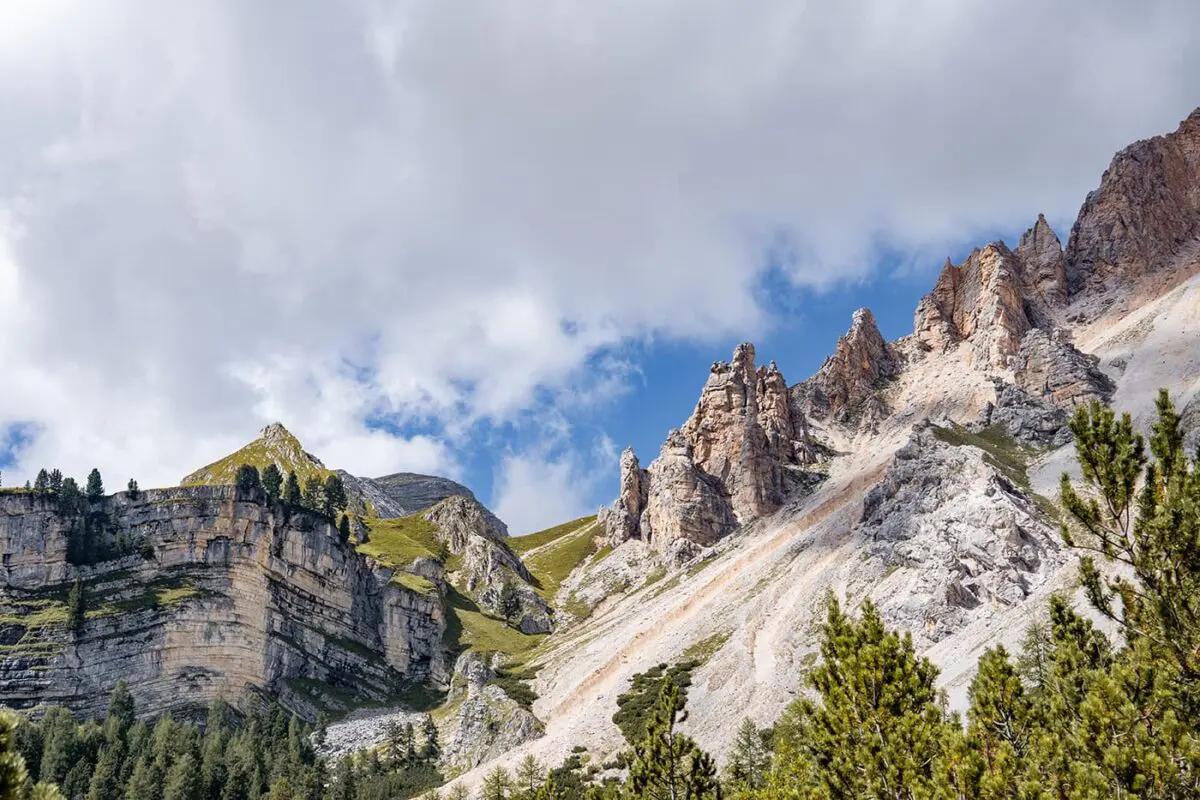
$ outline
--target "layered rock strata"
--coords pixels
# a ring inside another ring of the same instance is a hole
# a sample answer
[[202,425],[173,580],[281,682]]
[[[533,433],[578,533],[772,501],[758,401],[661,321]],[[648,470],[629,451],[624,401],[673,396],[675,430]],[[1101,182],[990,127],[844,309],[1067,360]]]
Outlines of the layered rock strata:
[[[91,566],[75,566],[67,562],[67,540],[78,519],[60,516],[53,498],[30,494],[0,495],[0,548],[3,613],[0,636],[6,646],[0,660],[0,701],[11,707],[61,703],[86,714],[100,715],[117,680],[126,679],[144,710],[184,712],[201,707],[220,695],[232,701],[253,692],[275,693],[298,712],[314,717],[314,702],[342,698],[383,701],[413,681],[446,681],[442,650],[445,617],[439,593],[423,594],[392,581],[394,571],[380,568],[339,541],[336,530],[324,519],[304,513],[286,513],[240,497],[232,487],[187,487],[113,496],[91,504],[88,525],[95,535],[134,543],[137,554]],[[76,579],[83,587],[87,617],[77,629],[70,626],[64,600]]]

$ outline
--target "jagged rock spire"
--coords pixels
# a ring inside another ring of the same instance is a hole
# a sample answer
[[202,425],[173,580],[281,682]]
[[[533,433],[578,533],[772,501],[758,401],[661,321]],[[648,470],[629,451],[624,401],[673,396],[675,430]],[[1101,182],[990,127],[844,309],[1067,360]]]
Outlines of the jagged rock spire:
[[853,313],[850,329],[838,341],[834,352],[815,375],[798,388],[805,400],[804,405],[808,412],[817,418],[829,418],[842,422],[858,416],[875,398],[875,393],[882,382],[899,372],[900,358],[882,336],[872,313],[868,308],[862,308]]

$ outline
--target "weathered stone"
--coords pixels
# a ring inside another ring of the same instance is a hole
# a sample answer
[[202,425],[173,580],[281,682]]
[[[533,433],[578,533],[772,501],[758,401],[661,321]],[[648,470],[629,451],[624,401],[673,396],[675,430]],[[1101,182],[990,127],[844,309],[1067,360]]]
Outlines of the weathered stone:
[[1053,404],[1048,397],[1036,397],[1021,388],[996,377],[992,379],[996,387],[997,400],[986,407],[980,422],[981,427],[1001,426],[1015,439],[1037,445],[1058,447],[1069,442],[1071,435],[1067,426],[1068,414],[1065,409]]
[[89,618],[77,633],[64,623],[2,625],[4,640],[29,642],[28,652],[15,648],[0,657],[0,700],[11,707],[61,703],[87,715],[101,715],[117,679],[126,679],[145,714],[193,710],[221,695],[232,701],[252,691],[274,692],[298,712],[312,716],[310,684],[367,701],[381,702],[411,681],[446,681],[441,642],[446,625],[440,596],[409,590],[391,580],[395,571],[375,567],[369,559],[340,543],[335,528],[322,518],[302,512],[285,512],[239,496],[233,488],[197,486],[118,495],[93,503],[92,512],[106,517],[111,534],[140,545],[145,552],[91,566],[73,566],[66,561],[69,521],[58,514],[54,499],[33,494],[0,495],[0,581],[7,614],[19,617],[36,613],[34,602],[62,595],[77,578],[84,584],[87,606],[111,613]]
[[1174,264],[1178,256],[1200,239],[1200,115],[1198,108],[1173,133],[1137,142],[1118,153],[1104,173],[1099,187],[1088,195],[1073,226],[1065,253],[1066,275],[1072,296],[1089,289],[1101,291],[1163,271]]
[[737,525],[731,506],[717,479],[698,468],[693,457],[692,444],[680,430],[672,430],[662,448],[659,457],[651,464],[647,507],[641,519],[641,535],[659,551],[665,551],[676,539],[685,539],[701,544],[711,544],[735,530]]
[[602,510],[599,521],[605,532],[606,540],[614,546],[630,539],[641,537],[640,518],[647,505],[649,486],[649,476],[646,470],[642,469],[633,448],[626,448],[620,459],[620,491],[617,499],[611,507]]
[[793,389],[806,413],[815,418],[847,423],[854,422],[866,416],[874,418],[886,416],[888,410],[876,393],[882,384],[898,373],[901,367],[900,357],[882,337],[872,313],[863,307],[854,313],[849,331],[839,339],[833,355],[828,358],[816,374]]
[[927,349],[943,353],[961,341],[971,341],[978,365],[1004,368],[1009,357],[1017,352],[1022,338],[1032,325],[1025,312],[1021,261],[1001,242],[996,242],[974,251],[960,267],[947,261],[932,292],[919,303],[914,322],[915,338]]
[[515,747],[544,734],[544,725],[528,710],[512,699],[498,686],[489,682],[494,679],[497,665],[474,653],[469,652],[462,655],[456,664],[450,699],[451,703],[460,701],[456,712],[447,723],[443,738],[443,762],[453,767],[466,770],[511,751]]
[[[1016,254],[1023,267],[1023,282],[1026,288],[1026,295],[1033,300],[1032,306],[1038,310],[1058,308],[1065,304],[1067,297],[1067,286],[1064,253],[1059,239],[1042,214],[1039,214],[1036,223],[1022,235]],[[1049,321],[1042,319],[1039,323]]]
[[1062,408],[1069,408],[1091,399],[1108,400],[1114,388],[1113,382],[1099,369],[1095,359],[1082,353],[1071,344],[1069,332],[1064,329],[1057,329],[1051,333],[1041,329],[1033,329],[1024,337],[1019,350],[1012,363],[1017,385],[1034,397],[1041,397]]

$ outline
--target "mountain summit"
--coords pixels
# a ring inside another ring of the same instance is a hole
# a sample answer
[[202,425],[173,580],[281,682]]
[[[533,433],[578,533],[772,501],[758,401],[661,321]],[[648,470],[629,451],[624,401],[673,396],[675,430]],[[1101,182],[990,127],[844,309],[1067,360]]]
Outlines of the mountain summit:
[[318,458],[304,450],[299,440],[282,423],[276,422],[263,428],[258,438],[231,454],[184,477],[180,485],[231,485],[235,482],[236,472],[240,465],[247,464],[257,467],[260,471],[273,463],[285,476],[293,472],[302,486],[308,478],[324,479],[330,472]]

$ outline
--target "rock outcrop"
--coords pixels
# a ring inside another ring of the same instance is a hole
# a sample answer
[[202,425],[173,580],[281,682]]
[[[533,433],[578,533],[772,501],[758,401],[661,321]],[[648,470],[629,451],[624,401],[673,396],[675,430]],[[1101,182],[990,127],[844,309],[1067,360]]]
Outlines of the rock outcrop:
[[500,655],[488,656],[473,652],[461,655],[455,664],[448,703],[456,709],[445,724],[442,733],[443,749],[442,762],[456,768],[469,769],[506,753],[526,742],[543,735],[545,726],[528,710],[507,695],[501,687],[490,682],[496,677]]
[[[232,700],[260,690],[279,695],[285,704],[311,719],[319,705],[336,705],[348,697],[381,703],[410,682],[446,682],[442,648],[445,618],[440,596],[411,590],[392,580],[394,571],[380,568],[338,540],[336,529],[320,516],[269,508],[257,498],[240,497],[232,487],[186,487],[113,496],[92,503],[86,514],[91,535],[132,544],[132,554],[87,567],[67,562],[68,542],[80,519],[61,515],[53,498],[36,494],[0,495],[0,548],[3,615],[0,638],[7,646],[0,656],[0,701],[12,708],[59,702],[85,714],[101,715],[115,682],[125,679],[147,713],[195,710],[220,695]],[[68,623],[64,597],[76,579],[83,587],[88,619],[75,631]]]
[[421,512],[450,497],[461,496],[477,502],[477,498],[469,488],[448,478],[412,473],[397,473],[386,476],[370,479],[370,483],[393,502],[404,510],[400,516]]
[[1034,397],[1041,397],[1062,408],[1069,408],[1091,399],[1108,400],[1114,388],[1113,381],[1099,369],[1097,360],[1082,353],[1072,344],[1069,331],[1060,328],[1050,332],[1041,329],[1033,329],[1023,338],[1019,351],[1011,363],[1017,385]]
[[828,357],[816,375],[793,388],[793,397],[804,414],[816,419],[829,419],[843,424],[856,422],[864,418],[877,418],[887,415],[886,406],[878,396],[878,391],[887,380],[897,374],[902,366],[900,356],[881,334],[873,314],[864,307],[854,313],[849,331],[839,339],[833,355]]
[[1200,109],[1195,110],[1173,133],[1137,142],[1118,153],[1104,173],[1099,187],[1088,195],[1073,226],[1065,254],[1066,275],[1071,295],[1091,289],[1098,292],[1117,287],[1170,268],[1184,251],[1196,245],[1200,231]]
[[1036,223],[1022,235],[1016,254],[1023,267],[1023,275],[1026,292],[1037,317],[1036,324],[1043,325],[1050,324],[1045,310],[1060,308],[1066,303],[1068,296],[1064,253],[1060,240],[1043,215],[1039,214]]
[[794,473],[817,461],[817,448],[812,441],[802,412],[794,405],[786,382],[775,363],[757,368],[754,347],[748,343],[737,346],[732,361],[714,363],[693,414],[681,428],[670,432],[656,460],[643,472],[632,449],[624,452],[621,462],[621,494],[612,507],[604,511],[602,521],[613,544],[641,537],[662,553],[682,542],[707,546],[734,531],[738,525],[777,510],[803,477]]
[[1023,268],[1020,259],[1000,241],[973,251],[962,265],[955,265],[947,260],[932,292],[920,301],[915,315],[914,328],[916,339],[924,348],[937,352],[945,352],[960,342],[971,341],[976,364],[986,367],[1004,368],[1010,355],[1016,354],[1025,333],[1030,329],[1031,323],[1025,312],[1025,290],[1022,279]]
[[866,494],[859,531],[869,540],[868,553],[889,568],[903,567],[904,587],[881,588],[876,592],[886,617],[894,624],[918,633],[928,641],[936,641],[966,625],[975,610],[988,606],[1011,606],[1021,601],[1052,572],[1062,557],[1055,534],[1027,493],[988,462],[985,453],[974,447],[941,440],[932,426],[920,426],[895,457],[883,480]]
[[612,506],[601,510],[599,521],[605,532],[606,540],[614,546],[630,539],[641,536],[640,520],[648,504],[649,478],[647,471],[641,468],[639,460],[632,448],[625,448],[620,459],[620,488],[618,497]]
[[[436,536],[450,555],[461,557],[461,566],[458,571],[464,578],[464,588],[481,606],[496,615],[516,617],[519,628],[525,633],[547,633],[554,627],[549,607],[532,586],[533,578],[521,560],[504,541],[507,536],[507,526],[471,496],[453,495],[443,500],[425,512],[424,517],[436,527]],[[516,610],[504,608],[506,585],[515,592],[520,608]]]

